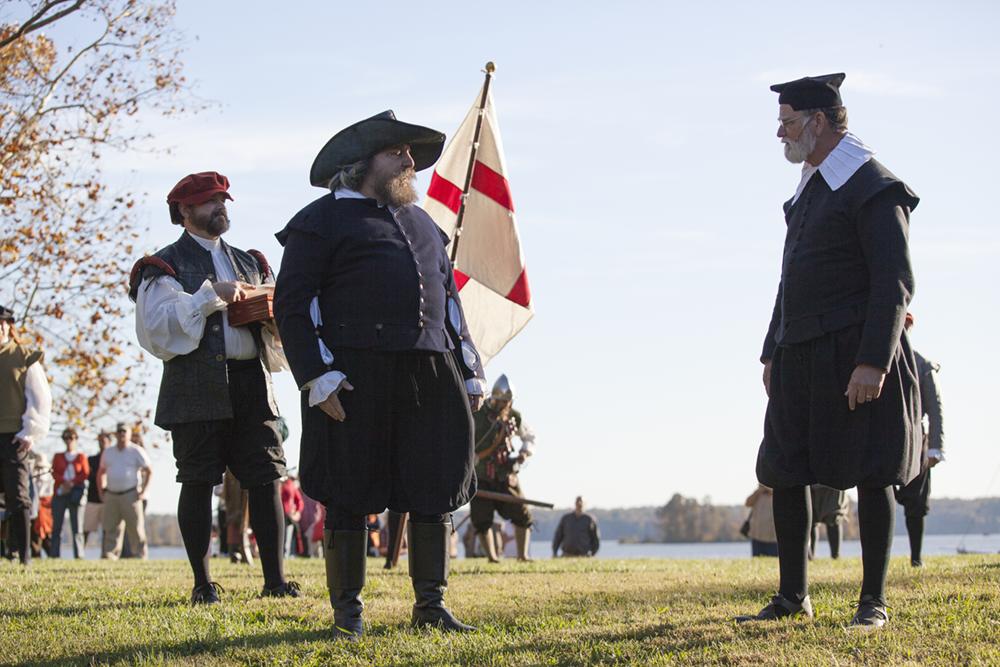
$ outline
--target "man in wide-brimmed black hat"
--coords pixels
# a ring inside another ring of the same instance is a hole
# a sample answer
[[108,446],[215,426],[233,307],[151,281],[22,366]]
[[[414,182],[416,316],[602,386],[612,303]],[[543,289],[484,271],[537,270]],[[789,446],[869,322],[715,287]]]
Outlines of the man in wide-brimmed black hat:
[[310,183],[332,191],[301,210],[276,237],[285,248],[273,305],[291,369],[302,392],[303,426],[300,467],[304,493],[327,505],[325,540],[327,579],[334,611],[336,636],[353,639],[361,635],[367,539],[366,516],[387,509],[409,513],[409,569],[416,597],[412,619],[414,626],[431,625],[454,631],[473,630],[453,617],[442,602],[447,580],[452,511],[468,502],[475,492],[472,411],[479,408],[485,384],[481,361],[468,332],[446,248],[447,239],[426,212],[415,205],[414,172],[431,166],[441,154],[445,135],[432,129],[401,122],[389,110],[340,131],[322,148],[311,169]]
[[914,354],[904,330],[904,316],[915,286],[908,251],[909,215],[920,199],[873,157],[873,151],[847,130],[847,112],[839,95],[844,73],[802,78],[770,87],[778,96],[778,135],[788,161],[802,165],[802,174],[794,195],[784,205],[787,230],[777,296],[761,357],[768,400],[763,440],[757,457],[757,480],[773,489],[773,508],[780,564],[778,594],[757,614],[739,620],[771,620],[794,615],[812,616],[806,576],[811,519],[809,485],[817,483],[841,490],[856,487],[864,575],[853,627],[878,628],[887,621],[885,586],[894,519],[892,485],[908,483],[918,471],[920,450],[919,402]]

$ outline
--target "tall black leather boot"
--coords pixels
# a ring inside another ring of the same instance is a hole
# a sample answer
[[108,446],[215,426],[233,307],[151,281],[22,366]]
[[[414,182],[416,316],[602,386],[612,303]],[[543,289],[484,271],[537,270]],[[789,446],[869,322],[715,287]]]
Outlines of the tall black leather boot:
[[360,596],[365,583],[367,555],[367,531],[336,531],[324,530],[324,550],[327,584],[334,613],[334,638],[355,641],[363,634],[362,613],[364,606]]
[[409,573],[411,577],[416,599],[413,609],[411,624],[415,627],[436,627],[445,631],[471,632],[476,629],[457,620],[444,605],[443,599],[447,584],[450,555],[450,535],[452,528],[450,523],[440,524],[412,523],[408,525],[409,563]]

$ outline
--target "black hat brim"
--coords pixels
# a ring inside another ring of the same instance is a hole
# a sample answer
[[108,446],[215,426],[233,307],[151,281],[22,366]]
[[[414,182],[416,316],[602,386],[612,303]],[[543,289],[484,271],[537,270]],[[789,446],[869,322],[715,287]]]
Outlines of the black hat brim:
[[325,187],[337,172],[347,166],[368,158],[386,148],[402,144],[409,144],[415,172],[432,166],[439,158],[444,146],[445,135],[439,131],[389,118],[375,117],[358,122],[339,132],[330,139],[317,154],[310,171],[310,183],[314,186]]

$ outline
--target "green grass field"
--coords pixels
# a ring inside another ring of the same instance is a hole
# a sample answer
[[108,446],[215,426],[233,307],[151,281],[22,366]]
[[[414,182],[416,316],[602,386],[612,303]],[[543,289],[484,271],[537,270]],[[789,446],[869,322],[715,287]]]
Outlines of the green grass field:
[[457,561],[447,601],[461,619],[479,626],[480,632],[462,637],[408,628],[412,595],[404,566],[387,574],[371,560],[366,596],[367,637],[354,646],[328,640],[332,616],[326,595],[322,561],[292,560],[288,574],[303,585],[304,598],[296,600],[259,599],[260,571],[216,561],[213,575],[227,589],[219,606],[192,609],[188,603],[190,585],[187,564],[179,561],[119,562],[37,560],[27,571],[14,563],[0,563],[0,664],[394,665],[520,665],[671,664],[784,665],[904,664],[923,665],[1000,664],[1000,556],[958,556],[928,559],[925,568],[914,571],[905,560],[893,560],[890,575],[890,626],[868,634],[846,630],[861,577],[859,560],[819,560],[812,568],[811,594],[817,614],[815,621],[787,621],[763,625],[735,625],[731,617],[761,608],[776,585],[777,563],[771,559],[724,561],[630,560],[561,560],[524,564]]

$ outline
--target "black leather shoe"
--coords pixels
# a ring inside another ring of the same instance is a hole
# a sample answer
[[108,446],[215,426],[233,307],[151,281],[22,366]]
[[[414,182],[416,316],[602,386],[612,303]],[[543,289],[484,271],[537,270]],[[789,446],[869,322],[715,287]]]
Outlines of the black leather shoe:
[[922,561],[919,559],[911,559],[911,566],[917,568],[922,567],[923,565]]
[[858,604],[858,608],[850,624],[851,627],[859,629],[876,629],[880,628],[886,624],[888,620],[888,615],[886,607],[884,603],[870,595],[863,595]]
[[808,618],[813,618],[813,611],[810,599],[808,595],[798,604],[777,593],[772,599],[758,614],[737,616],[735,620],[739,623],[755,621],[770,621],[802,615]]
[[291,581],[287,581],[274,587],[268,588],[266,585],[261,592],[261,597],[291,597],[296,598],[301,597],[301,587],[297,582]]
[[203,585],[194,587],[191,596],[191,605],[208,604],[216,604],[220,602],[219,593],[223,593],[224,589],[217,582],[210,582]]

